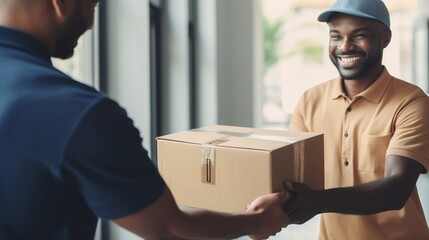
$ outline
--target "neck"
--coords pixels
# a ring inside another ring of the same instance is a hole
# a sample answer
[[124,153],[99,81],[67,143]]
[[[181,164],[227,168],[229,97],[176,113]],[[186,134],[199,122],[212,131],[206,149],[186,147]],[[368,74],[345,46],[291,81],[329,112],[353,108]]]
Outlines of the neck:
[[384,69],[384,66],[380,65],[380,67],[376,72],[376,74],[371,74],[371,76],[367,76],[359,79],[347,80],[343,80],[343,87],[346,94],[350,99],[353,99],[353,97],[363,92],[364,91],[374,83],[379,77],[382,73]]
[[39,40],[44,44],[50,49],[53,43],[53,38],[49,32],[54,28],[52,21],[50,21],[49,11],[45,8],[49,5],[46,5],[47,1],[41,0],[34,1],[28,0],[0,0],[0,25],[21,31],[31,35]]

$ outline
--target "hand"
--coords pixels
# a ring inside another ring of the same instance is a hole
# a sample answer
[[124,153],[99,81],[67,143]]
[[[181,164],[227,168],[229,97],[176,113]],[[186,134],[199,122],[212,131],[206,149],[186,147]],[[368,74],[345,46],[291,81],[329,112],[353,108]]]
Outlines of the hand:
[[282,208],[283,203],[288,199],[288,192],[279,192],[261,196],[257,198],[246,208],[246,212],[254,212],[262,214],[261,215],[259,227],[249,236],[253,239],[265,239],[269,237],[269,236],[273,236],[280,231],[290,223],[290,219],[285,213]]
[[296,224],[300,224],[304,223],[319,213],[318,205],[319,206],[316,195],[316,191],[311,189],[304,184],[295,182],[285,182],[284,185],[285,189],[289,192],[289,196],[294,196],[282,206],[287,215],[290,217],[291,223]]

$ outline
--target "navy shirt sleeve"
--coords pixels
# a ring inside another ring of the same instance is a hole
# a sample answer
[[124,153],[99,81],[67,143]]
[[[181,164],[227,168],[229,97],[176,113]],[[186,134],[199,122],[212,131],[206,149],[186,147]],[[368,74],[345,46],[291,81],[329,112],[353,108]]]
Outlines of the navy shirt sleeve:
[[159,198],[165,188],[165,184],[142,145],[142,140],[138,131],[134,126],[132,121],[118,104],[107,98],[103,98],[89,108],[84,115],[71,136],[65,149],[63,161],[61,165],[61,176],[68,187],[82,197],[95,214],[104,219],[114,219],[130,215],[144,209]]

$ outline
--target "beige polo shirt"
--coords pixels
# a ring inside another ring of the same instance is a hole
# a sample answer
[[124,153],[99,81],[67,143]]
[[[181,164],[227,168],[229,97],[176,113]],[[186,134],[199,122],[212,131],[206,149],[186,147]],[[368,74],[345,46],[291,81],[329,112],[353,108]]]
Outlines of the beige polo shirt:
[[[423,165],[426,173],[429,168],[429,97],[420,89],[414,85],[392,77],[385,68],[380,77],[365,91],[351,99],[346,96],[342,88],[340,77],[317,86],[305,92],[301,98],[293,115],[290,127],[293,130],[317,132],[325,133],[325,188],[347,187],[376,180],[384,177],[385,159],[387,155],[399,155],[413,159]],[[321,220],[320,239],[339,240],[358,240],[429,239],[429,232],[417,191],[415,189],[403,209],[365,216],[330,213],[322,214]]]

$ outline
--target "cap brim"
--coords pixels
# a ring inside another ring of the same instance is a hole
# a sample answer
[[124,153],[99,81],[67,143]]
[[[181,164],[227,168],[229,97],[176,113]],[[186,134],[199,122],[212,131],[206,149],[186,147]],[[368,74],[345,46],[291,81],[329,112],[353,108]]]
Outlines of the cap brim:
[[332,14],[337,13],[341,13],[358,17],[362,17],[367,18],[378,21],[375,17],[359,11],[348,9],[331,9],[322,13],[318,16],[317,20],[321,22],[327,22],[329,21]]

